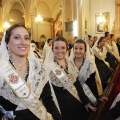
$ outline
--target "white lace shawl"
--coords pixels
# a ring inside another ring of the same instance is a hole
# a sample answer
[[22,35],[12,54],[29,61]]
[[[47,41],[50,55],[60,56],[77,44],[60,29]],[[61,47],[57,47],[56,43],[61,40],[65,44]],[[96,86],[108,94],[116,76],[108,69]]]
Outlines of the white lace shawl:
[[[41,93],[44,86],[48,80],[47,76],[43,68],[43,67],[42,63],[43,64],[40,60],[40,59],[35,58],[32,48],[31,50],[31,47],[28,55],[29,67],[29,74],[27,82],[31,83],[31,90],[35,93],[38,98],[39,98]],[[19,104],[21,101],[13,92],[4,80],[2,76],[1,72],[0,73],[0,96],[3,96],[4,98],[17,105],[19,105]],[[8,50],[7,49],[5,39],[5,35],[7,34],[4,34],[1,44],[0,51],[0,66],[6,65],[8,64],[9,60]],[[4,70],[0,67],[0,72],[1,70],[3,72]],[[22,106],[23,108],[23,105]]]
[[44,59],[45,59],[47,55],[50,50],[51,46],[48,46],[48,44],[46,40],[42,53],[43,60]]
[[79,72],[79,80],[82,84],[83,83],[89,78],[91,74],[95,72],[95,67],[91,59],[87,58],[85,58],[84,63],[81,68]]
[[[31,85],[30,88],[36,95],[38,99],[39,98],[42,92],[43,88],[45,85],[48,79],[46,74],[43,68],[43,66],[41,62],[39,61],[41,60],[35,59],[29,59],[28,57],[29,63],[29,76],[27,80],[27,84],[28,83]],[[2,86],[0,88],[0,96],[3,96],[4,98],[17,105],[20,107],[23,107],[20,109],[26,108],[21,101],[13,92],[7,84],[2,78],[1,76],[0,78],[3,82]],[[2,76],[1,73],[0,75]]]
[[105,42],[105,46],[108,52],[112,53],[112,46],[108,43],[110,42]]
[[104,46],[103,49],[103,51],[101,52],[97,46],[93,48],[93,53],[94,51],[95,56],[101,60],[105,60],[106,58],[107,50]]
[[115,42],[116,41],[112,41],[112,48],[113,54],[120,62],[120,58],[118,48]]
[[106,60],[105,62],[107,51],[108,50],[104,47],[103,46],[103,51],[101,52],[97,46],[93,48],[93,51],[95,55],[98,59],[103,60],[104,63],[109,67],[111,66],[109,64]]

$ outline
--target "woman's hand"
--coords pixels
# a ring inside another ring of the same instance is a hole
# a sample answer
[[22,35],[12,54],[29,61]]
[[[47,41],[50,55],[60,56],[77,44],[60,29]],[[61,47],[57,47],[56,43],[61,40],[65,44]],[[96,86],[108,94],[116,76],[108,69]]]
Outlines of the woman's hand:
[[97,108],[91,105],[92,104],[87,104],[85,107],[88,112],[90,111],[88,110],[92,110],[92,111],[96,112]]
[[103,96],[98,100],[103,101],[108,101],[108,97],[104,96]]

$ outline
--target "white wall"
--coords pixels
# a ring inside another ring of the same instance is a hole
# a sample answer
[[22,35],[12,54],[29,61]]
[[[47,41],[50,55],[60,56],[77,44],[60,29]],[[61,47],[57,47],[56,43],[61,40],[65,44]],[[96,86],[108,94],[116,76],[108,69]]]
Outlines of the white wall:
[[[100,10],[101,8],[101,12],[109,12],[110,14],[110,25],[109,23],[110,27],[110,31],[108,32],[111,32],[114,24],[115,16],[115,0],[96,0],[91,0],[91,35],[94,35],[92,36],[97,35],[99,37],[103,35],[103,33],[101,34],[96,34],[95,29],[95,15],[96,13],[100,13]],[[100,5],[100,1],[101,1],[101,7]]]

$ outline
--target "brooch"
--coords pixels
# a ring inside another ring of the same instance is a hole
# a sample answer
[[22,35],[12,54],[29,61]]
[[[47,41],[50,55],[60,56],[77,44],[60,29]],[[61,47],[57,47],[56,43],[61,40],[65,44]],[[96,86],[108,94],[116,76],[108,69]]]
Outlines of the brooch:
[[19,79],[17,75],[11,74],[7,77],[9,78],[9,83],[16,84],[18,83]]
[[55,70],[56,75],[61,75],[61,71],[58,69]]

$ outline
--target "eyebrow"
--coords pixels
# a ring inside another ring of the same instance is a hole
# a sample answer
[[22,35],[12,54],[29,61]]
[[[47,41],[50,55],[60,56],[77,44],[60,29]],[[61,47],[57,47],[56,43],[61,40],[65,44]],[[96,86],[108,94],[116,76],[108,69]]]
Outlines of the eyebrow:
[[[22,36],[19,34],[13,34],[14,36],[18,35],[16,36]],[[23,35],[26,36],[30,36],[28,35]]]

